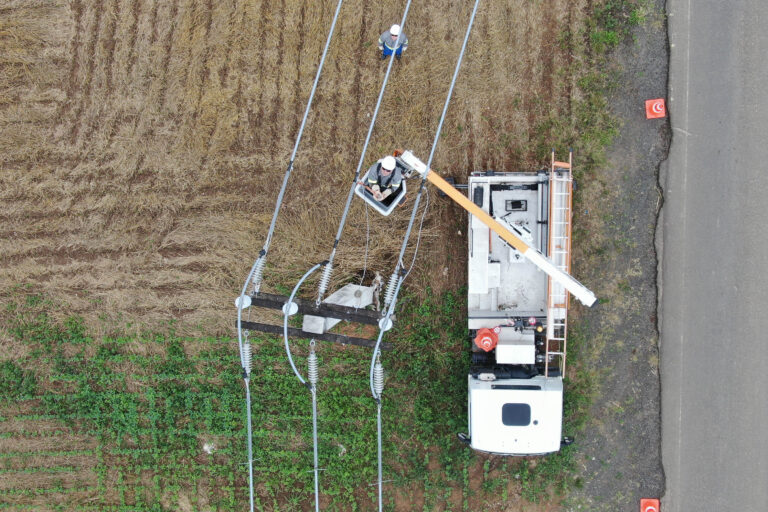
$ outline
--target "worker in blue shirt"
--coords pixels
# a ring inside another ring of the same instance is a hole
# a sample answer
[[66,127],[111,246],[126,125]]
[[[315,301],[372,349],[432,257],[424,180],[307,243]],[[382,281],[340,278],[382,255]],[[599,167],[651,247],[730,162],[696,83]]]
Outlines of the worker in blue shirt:
[[406,50],[408,45],[408,40],[406,35],[401,30],[400,26],[394,23],[389,30],[382,33],[379,39],[378,46],[382,53],[382,60],[394,53],[397,59],[401,59],[402,52]]

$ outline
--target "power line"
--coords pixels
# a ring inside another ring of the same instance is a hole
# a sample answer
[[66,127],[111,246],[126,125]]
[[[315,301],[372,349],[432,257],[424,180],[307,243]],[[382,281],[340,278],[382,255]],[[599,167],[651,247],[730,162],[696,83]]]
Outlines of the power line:
[[296,156],[303,134],[306,123],[319,80],[325,61],[330,44],[343,1],[339,0],[334,15],[321,58],[307,103],[297,137],[295,143],[276,203],[269,229],[265,241],[265,243],[259,256],[262,263],[258,269],[258,273],[253,276],[254,284],[254,293],[258,293],[261,282],[261,275],[274,231],[276,223]]
[[[480,0],[476,0],[473,9],[454,72],[446,99],[439,121],[426,166],[427,172],[430,169],[442,129],[455,84],[465,52],[468,39],[471,32],[477,10]],[[410,235],[415,219],[416,213],[426,182],[426,172],[420,183],[419,189],[415,200],[414,207],[398,258],[398,263],[390,279],[387,292],[385,296],[385,300],[390,299],[393,303],[397,298],[396,294],[392,293],[394,286],[397,281],[397,275],[402,269],[402,260],[407,247]]]
[[316,512],[319,512],[318,436],[317,431],[317,390],[316,386],[318,379],[318,365],[314,347],[315,343],[314,338],[310,342],[310,353],[308,359],[308,375],[309,383],[304,379],[298,371],[294,363],[291,352],[288,335],[288,317],[295,313],[293,300],[300,287],[307,278],[321,266],[326,263],[324,262],[315,265],[303,275],[292,291],[288,301],[285,305],[283,310],[284,314],[284,341],[287,356],[295,375],[301,383],[309,388],[312,396],[313,449],[314,473],[315,507]]
[[[350,188],[331,253],[328,259],[329,263],[325,268],[318,287],[318,292],[317,303],[319,304],[322,300],[330,280],[333,269],[333,263],[338,245],[345,225],[351,203],[368,147],[391,71],[395,58],[390,58],[370,124],[357,166],[354,179]],[[412,0],[408,0],[403,13],[402,19],[400,24],[401,30],[395,46],[405,32],[403,31]]]
[[[381,416],[381,391],[383,387],[383,376],[381,383],[377,382],[377,364],[380,368],[379,354],[380,346],[384,334],[391,326],[390,318],[394,310],[402,284],[407,274],[398,271],[398,267],[402,267],[402,259],[407,246],[418,208],[419,203],[426,181],[426,172],[420,184],[419,191],[416,198],[406,234],[403,241],[397,263],[389,284],[394,286],[386,291],[390,300],[388,307],[385,306],[386,314],[380,323],[380,329],[370,366],[369,381],[372,395],[377,403],[378,457],[378,475],[379,511],[383,511],[382,494],[382,469]],[[463,58],[479,4],[479,0],[475,0],[475,2],[449,89],[426,166],[427,172],[429,172],[450,101]],[[418,232],[420,239],[421,225]],[[415,253],[419,250],[417,245]]]
[[[300,280],[295,287],[284,312],[284,336],[286,353],[294,373],[300,382],[311,390],[313,401],[313,425],[315,492],[315,509],[319,511],[319,494],[317,448],[316,397],[317,368],[310,363],[310,384],[305,380],[297,370],[292,358],[288,341],[287,324],[293,299],[298,289],[307,278],[321,266],[325,266],[318,289],[317,302],[321,302],[330,281],[335,254],[346,222],[355,188],[357,184],[394,61],[390,58],[380,91],[338,229],[329,259],[324,263],[315,265]],[[384,333],[391,328],[391,318],[404,280],[410,272],[417,256],[424,218],[429,205],[429,194],[422,214],[413,259],[407,273],[404,267],[403,258],[415,220],[426,179],[422,178],[411,216],[387,293],[388,300],[384,308],[386,312],[380,323],[379,333],[372,357],[369,377],[372,396],[377,402],[378,466],[378,491],[379,511],[383,510],[382,485],[381,399],[383,388],[383,368],[380,361],[380,347]],[[237,303],[238,309],[238,339],[246,382],[248,414],[251,511],[253,511],[253,489],[250,412],[250,392],[245,364],[247,358],[250,364],[250,345],[242,340],[241,311],[250,304],[250,298],[246,301],[245,291],[249,282],[253,282],[255,294],[259,291],[263,269],[276,222],[312,101],[343,0],[339,0],[334,18],[293,151],[276,204],[265,244],[250,272]],[[431,165],[469,37],[479,4],[476,0],[466,32],[427,163],[428,170]],[[400,26],[404,27],[411,4],[408,0]]]
[[339,0],[333,18],[303,116],[296,139],[295,143],[277,200],[264,245],[252,267],[245,282],[240,295],[236,302],[237,310],[237,322],[238,344],[246,389],[248,462],[249,470],[249,496],[250,512],[254,512],[253,444],[251,409],[251,397],[249,384],[251,368],[251,348],[246,337],[243,341],[242,316],[242,310],[250,305],[250,298],[246,299],[245,293],[249,283],[253,283],[253,293],[258,293],[260,288],[267,255],[279,213],[296,156],[303,134],[317,87],[335,29],[343,1]]

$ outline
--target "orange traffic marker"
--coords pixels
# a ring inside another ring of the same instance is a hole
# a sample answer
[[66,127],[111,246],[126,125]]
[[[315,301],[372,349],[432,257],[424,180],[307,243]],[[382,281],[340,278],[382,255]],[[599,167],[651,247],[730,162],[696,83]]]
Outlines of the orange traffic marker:
[[640,512],[660,512],[660,503],[658,499],[652,498],[642,498],[640,501]]
[[645,104],[646,110],[646,115],[647,119],[662,118],[666,117],[666,113],[665,100],[662,98],[658,99],[646,100]]

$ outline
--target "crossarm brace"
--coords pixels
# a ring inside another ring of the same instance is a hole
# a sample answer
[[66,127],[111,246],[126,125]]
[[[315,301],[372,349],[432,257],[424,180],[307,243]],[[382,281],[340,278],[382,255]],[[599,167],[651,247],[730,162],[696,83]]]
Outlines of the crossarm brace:
[[[288,332],[289,336],[300,338],[312,339],[337,343],[344,345],[351,345],[374,348],[377,340],[353,337],[339,334],[329,333],[320,334],[303,331],[302,329],[289,327]],[[247,321],[242,321],[242,328],[245,329],[280,335],[283,335],[283,327],[274,325]],[[393,346],[389,343],[382,343],[381,348],[384,350],[391,350]]]

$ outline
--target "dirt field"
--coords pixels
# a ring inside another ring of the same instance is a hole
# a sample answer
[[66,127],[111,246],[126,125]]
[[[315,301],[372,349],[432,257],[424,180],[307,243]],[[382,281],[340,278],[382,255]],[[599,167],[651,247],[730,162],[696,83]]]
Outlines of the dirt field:
[[[123,315],[137,323],[158,324],[173,318],[211,330],[229,330],[232,298],[262,243],[334,9],[335,2],[226,1],[55,2],[43,0],[5,3],[2,19],[3,44],[0,123],[2,225],[0,283],[29,284],[48,292],[91,323],[99,315]],[[568,114],[576,77],[566,72],[573,65],[567,46],[557,42],[558,34],[579,29],[587,2],[490,2],[480,10],[434,167],[457,177],[479,168],[515,169],[542,165],[545,152],[533,142],[546,139],[546,120]],[[344,6],[278,225],[267,282],[281,282],[327,256],[385,70],[375,51],[377,35],[401,15],[399,2],[352,2]],[[427,155],[471,8],[462,2],[415,2],[407,22],[411,46],[404,59],[396,64],[372,140],[366,165],[398,146]],[[370,268],[388,274],[407,214],[372,223]],[[338,257],[340,281],[363,268],[365,226],[363,209],[356,201]],[[454,227],[439,219],[461,216],[443,205],[432,207],[423,238],[421,268],[453,268],[436,238]]]
[[[232,334],[233,300],[263,242],[336,2],[179,0],[85,1],[9,0],[0,10],[0,294],[20,284],[57,302],[54,318],[80,314],[95,335],[109,333],[111,324],[135,333],[166,328],[171,321],[178,333]],[[578,84],[587,72],[588,27],[594,6],[590,0],[484,2],[480,9],[433,166],[461,182],[469,171],[482,169],[513,170],[542,168],[551,145],[566,151],[581,129],[573,107],[583,98]],[[400,18],[403,2],[365,0],[344,5],[274,239],[265,290],[281,290],[314,263],[328,256],[385,69],[376,49],[377,35]],[[436,0],[414,3],[405,26],[411,44],[402,61],[396,62],[364,165],[401,146],[427,157],[471,8],[467,2]],[[454,289],[465,281],[463,212],[433,196],[424,226],[416,269],[408,284],[413,292]],[[30,445],[12,449],[53,454],[57,450],[91,455],[95,440],[79,437],[63,425],[39,425],[33,415],[6,409],[2,415],[20,414],[21,423],[4,422],[3,432]],[[390,273],[410,211],[406,208],[387,221],[371,216],[367,274]],[[359,277],[366,258],[366,219],[363,207],[355,200],[337,257],[336,284]],[[69,489],[69,495],[15,496],[7,503],[64,504],[82,487],[77,503],[89,503],[88,487],[98,478],[87,464],[71,460],[76,469],[63,480],[46,474],[44,486]],[[2,359],[26,355],[30,349],[1,333]],[[29,488],[30,475],[22,475],[7,488]],[[30,433],[54,428],[58,440]],[[493,510],[512,510],[521,505],[493,503]],[[403,497],[397,509],[408,510],[411,503]],[[0,436],[0,454],[11,449]],[[472,510],[489,505],[471,501]]]

